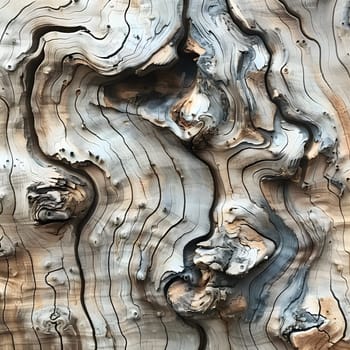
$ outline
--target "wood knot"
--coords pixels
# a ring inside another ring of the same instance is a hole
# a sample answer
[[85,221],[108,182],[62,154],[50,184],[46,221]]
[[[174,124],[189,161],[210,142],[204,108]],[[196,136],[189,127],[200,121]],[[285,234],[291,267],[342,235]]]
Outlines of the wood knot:
[[43,334],[52,335],[57,336],[57,331],[61,334],[76,335],[75,326],[76,320],[71,311],[65,306],[57,306],[53,307],[49,307],[38,310],[33,313],[33,324],[36,331]]
[[27,189],[27,197],[32,213],[33,220],[38,224],[44,224],[58,222],[63,222],[79,216],[86,211],[90,203],[91,194],[89,192],[87,184],[74,177],[61,178],[51,179],[47,182],[37,182],[31,185]]

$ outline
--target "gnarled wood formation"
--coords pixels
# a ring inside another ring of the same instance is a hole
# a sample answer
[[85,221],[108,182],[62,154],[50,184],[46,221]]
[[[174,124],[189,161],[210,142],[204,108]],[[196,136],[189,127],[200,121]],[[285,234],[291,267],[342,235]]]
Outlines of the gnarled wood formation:
[[0,119],[0,229],[0,349],[302,349],[350,349],[349,253],[350,109],[349,92],[350,47],[349,2],[317,0],[235,0],[117,0],[85,0],[25,1],[5,0],[0,3]]

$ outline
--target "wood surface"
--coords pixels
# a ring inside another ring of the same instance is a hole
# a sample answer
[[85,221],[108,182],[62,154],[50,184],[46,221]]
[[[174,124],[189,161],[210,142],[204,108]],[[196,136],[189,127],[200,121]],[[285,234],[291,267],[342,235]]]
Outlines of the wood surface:
[[0,349],[33,350],[147,349],[252,350],[350,350],[350,105],[350,1],[337,0],[1,0],[0,11]]

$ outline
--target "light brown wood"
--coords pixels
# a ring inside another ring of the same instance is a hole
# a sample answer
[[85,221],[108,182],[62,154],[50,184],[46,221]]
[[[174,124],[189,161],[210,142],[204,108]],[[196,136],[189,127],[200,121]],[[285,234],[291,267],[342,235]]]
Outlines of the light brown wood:
[[167,349],[300,350],[350,349],[350,269],[350,190],[350,99],[350,34],[349,5],[346,1],[302,0],[195,0],[191,1],[169,0],[66,0],[28,1],[0,0],[0,294],[0,349]]

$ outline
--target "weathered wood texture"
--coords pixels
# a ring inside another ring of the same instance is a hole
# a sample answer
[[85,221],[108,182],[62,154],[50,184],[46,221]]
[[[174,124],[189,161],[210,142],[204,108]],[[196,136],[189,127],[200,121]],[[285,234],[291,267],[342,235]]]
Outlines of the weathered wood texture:
[[341,0],[127,0],[4,0],[0,2],[0,231],[0,349],[169,349],[300,350],[350,349],[350,226],[350,114],[350,44],[349,1]]

